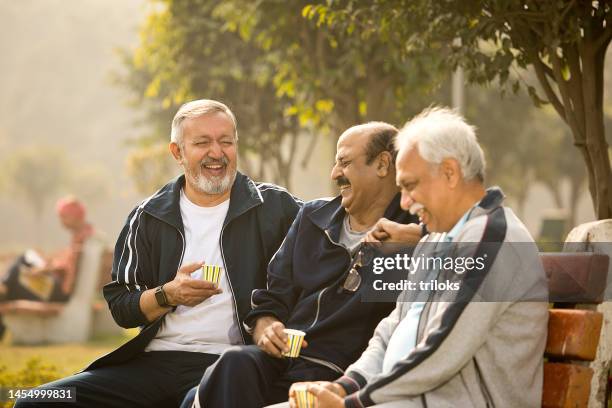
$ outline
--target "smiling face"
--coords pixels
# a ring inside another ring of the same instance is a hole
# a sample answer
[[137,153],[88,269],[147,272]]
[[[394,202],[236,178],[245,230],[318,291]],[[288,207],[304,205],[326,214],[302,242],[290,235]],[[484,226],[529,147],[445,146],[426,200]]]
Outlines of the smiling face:
[[184,169],[186,180],[190,188],[200,194],[211,195],[217,195],[228,194],[235,178],[237,169],[237,150],[234,125],[229,116],[222,112],[213,112],[196,117],[185,119],[182,125],[182,140],[179,147],[175,142],[171,143],[171,149],[174,156]]
[[336,162],[332,170],[331,177],[338,185],[342,199],[341,205],[345,208],[348,213],[354,215],[368,210],[369,205],[375,198],[380,183],[380,179],[377,173],[377,168],[378,164],[377,160],[373,160],[370,164],[366,164],[366,146],[372,136],[366,132],[348,129],[339,139],[337,146]]
[[426,225],[428,230],[432,232],[446,232],[450,230],[456,221],[452,219],[453,212],[450,207],[454,204],[452,193],[448,180],[438,166],[425,161],[420,155],[416,147],[400,150],[397,160],[396,171],[396,179],[401,191],[401,205],[403,209],[419,216],[420,220]]

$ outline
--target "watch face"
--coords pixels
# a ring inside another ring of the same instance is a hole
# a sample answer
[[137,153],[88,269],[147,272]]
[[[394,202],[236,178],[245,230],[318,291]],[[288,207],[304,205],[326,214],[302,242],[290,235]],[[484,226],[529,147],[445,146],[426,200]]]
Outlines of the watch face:
[[163,291],[162,287],[158,287],[155,292],[155,297],[157,302],[159,306],[165,307],[168,306],[167,300]]

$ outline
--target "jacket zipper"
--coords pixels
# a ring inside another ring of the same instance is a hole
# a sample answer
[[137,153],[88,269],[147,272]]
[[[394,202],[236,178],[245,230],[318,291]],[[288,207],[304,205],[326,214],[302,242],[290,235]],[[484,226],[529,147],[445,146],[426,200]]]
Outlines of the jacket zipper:
[[[314,327],[314,326],[318,320],[318,318],[320,313],[320,309],[321,299],[324,292],[329,288],[333,286],[333,284],[332,284],[328,286],[327,286],[321,290],[318,296],[317,301],[317,307],[314,321],[313,322],[309,327],[310,328]],[[350,259],[350,254],[348,250],[343,246],[333,241],[329,234],[328,230],[325,229],[324,232],[326,236],[332,244],[341,248],[346,252]]]
[[312,324],[308,327],[308,329],[312,328],[315,324],[317,322],[320,311],[320,304],[321,298],[323,294],[329,287],[325,287],[320,291],[318,296],[317,299],[317,308],[314,320]]
[[[232,221],[230,220],[227,224],[223,225],[222,228],[219,240],[219,244],[221,251],[222,259],[224,268],[231,294],[232,294],[232,302],[234,310],[234,315],[235,315],[239,330],[243,343],[243,344],[247,344],[242,330],[240,326],[241,325],[240,320],[238,313],[235,295],[229,274],[224,254],[223,247],[223,234],[226,227]],[[232,218],[234,219],[240,216],[246,212],[245,211]]]
[[[344,372],[338,366],[331,362],[326,360],[304,356],[301,357],[305,359],[311,361],[329,368],[340,373]],[[320,312],[321,298],[325,291],[333,286],[332,284],[321,289],[317,298],[317,307],[315,317],[313,323],[307,328],[309,329],[313,327],[317,323]],[[332,244],[341,248],[346,251],[350,259],[350,254],[348,250],[343,246],[333,241],[329,234],[328,230],[323,230],[326,236]]]
[[186,244],[184,235],[180,229],[175,226],[148,212],[147,213],[147,214],[160,221],[166,224],[171,226],[178,231],[181,237],[182,243],[182,251],[177,267],[177,272],[179,268],[180,269],[184,256],[185,250],[185,246]]

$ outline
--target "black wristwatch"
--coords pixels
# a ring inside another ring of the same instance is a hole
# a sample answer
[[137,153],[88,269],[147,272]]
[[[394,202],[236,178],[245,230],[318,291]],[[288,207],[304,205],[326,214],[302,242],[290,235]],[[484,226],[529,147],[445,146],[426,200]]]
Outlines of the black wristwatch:
[[157,302],[160,307],[173,307],[170,303],[169,305],[166,295],[165,290],[164,292],[163,287],[164,285],[160,285],[162,286],[157,287],[154,293],[155,293],[155,297]]

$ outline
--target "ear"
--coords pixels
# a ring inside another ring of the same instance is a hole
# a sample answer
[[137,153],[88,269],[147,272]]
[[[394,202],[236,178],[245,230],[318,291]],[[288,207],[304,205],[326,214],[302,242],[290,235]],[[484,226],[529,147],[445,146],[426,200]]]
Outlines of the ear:
[[183,161],[182,154],[180,147],[177,143],[173,142],[172,141],[169,145],[169,149],[174,158],[177,162],[177,163],[182,165]]
[[390,172],[392,164],[392,157],[390,153],[386,151],[382,151],[379,155],[376,160],[376,169],[377,175],[381,178],[386,177]]
[[460,166],[457,160],[452,158],[444,159],[440,165],[440,170],[441,174],[451,188],[453,188],[457,186],[463,177]]

